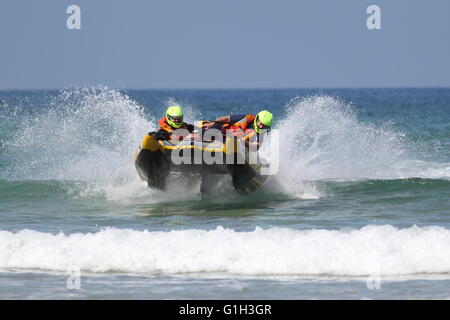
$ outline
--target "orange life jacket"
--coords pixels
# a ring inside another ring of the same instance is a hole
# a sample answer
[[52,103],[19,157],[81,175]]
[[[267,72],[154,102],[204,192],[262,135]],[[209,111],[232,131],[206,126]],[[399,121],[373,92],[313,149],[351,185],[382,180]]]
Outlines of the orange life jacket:
[[231,130],[231,134],[231,135],[239,137],[246,139],[248,139],[256,134],[256,131],[247,127],[253,123],[256,117],[250,114],[247,114],[244,118],[232,124],[227,123],[222,126],[222,133],[227,135],[227,130],[230,130],[228,133],[229,135]]
[[[158,122],[159,126],[159,129],[163,129],[166,131],[170,134],[177,129],[172,128],[167,121],[166,117],[162,117]],[[178,130],[179,129],[183,129],[188,130],[188,127],[186,123],[184,121]],[[179,137],[180,139],[180,141],[185,137],[183,136],[184,137]]]

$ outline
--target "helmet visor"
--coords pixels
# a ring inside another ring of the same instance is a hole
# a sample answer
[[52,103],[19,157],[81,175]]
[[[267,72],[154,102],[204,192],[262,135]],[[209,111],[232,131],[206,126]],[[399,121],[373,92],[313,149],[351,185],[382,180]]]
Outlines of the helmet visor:
[[183,122],[183,116],[172,116],[168,115],[168,120],[172,121],[173,123],[180,124]]

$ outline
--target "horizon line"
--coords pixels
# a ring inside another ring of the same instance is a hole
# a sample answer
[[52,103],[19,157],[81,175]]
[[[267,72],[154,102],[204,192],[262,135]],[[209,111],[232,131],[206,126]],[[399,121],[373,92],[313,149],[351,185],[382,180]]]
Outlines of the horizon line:
[[191,90],[208,91],[249,90],[343,90],[374,89],[450,89],[450,86],[343,86],[329,87],[325,86],[309,87],[296,87],[292,86],[280,87],[190,87],[175,87],[171,88],[165,87],[121,87],[104,85],[83,86],[74,86],[57,88],[41,87],[17,88],[0,88],[0,91],[58,91],[65,90],[90,89],[98,89],[105,88],[119,90],[152,91],[187,91]]

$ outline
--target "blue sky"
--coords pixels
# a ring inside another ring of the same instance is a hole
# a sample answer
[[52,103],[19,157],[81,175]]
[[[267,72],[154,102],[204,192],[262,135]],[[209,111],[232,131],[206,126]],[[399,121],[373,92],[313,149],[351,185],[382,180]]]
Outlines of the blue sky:
[[[1,0],[0,5],[0,89],[45,88],[60,88],[104,85],[121,88],[272,88],[295,87],[413,87],[450,86],[450,1],[446,0],[244,0],[140,0],[121,1],[101,0]],[[81,8],[81,30],[70,30],[66,28],[67,7],[74,4]],[[373,4],[381,7],[381,30],[367,30],[367,7]]]

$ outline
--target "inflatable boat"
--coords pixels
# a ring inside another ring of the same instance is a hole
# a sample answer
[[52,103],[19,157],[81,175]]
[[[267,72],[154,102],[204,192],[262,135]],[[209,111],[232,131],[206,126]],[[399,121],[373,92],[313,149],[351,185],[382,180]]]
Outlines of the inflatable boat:
[[199,174],[202,181],[200,189],[202,195],[207,194],[209,190],[217,180],[217,175],[227,174],[231,176],[232,185],[237,192],[243,194],[249,194],[260,188],[268,176],[261,174],[262,164],[257,152],[248,150],[241,139],[231,136],[222,141],[183,140],[179,142],[164,140],[157,140],[154,133],[146,134],[134,155],[134,162],[138,173],[141,179],[147,182],[151,189],[166,190],[166,180],[172,172],[190,173]]

